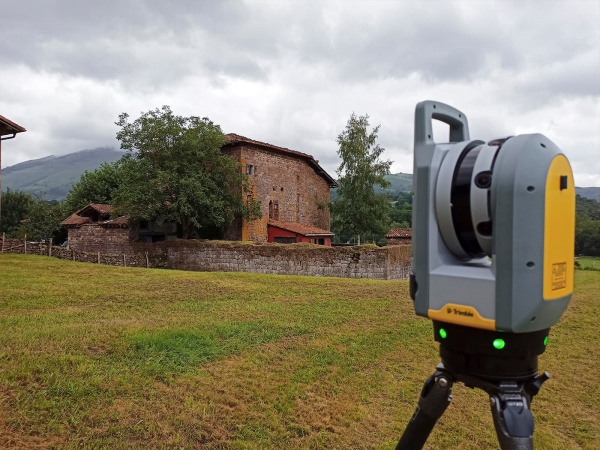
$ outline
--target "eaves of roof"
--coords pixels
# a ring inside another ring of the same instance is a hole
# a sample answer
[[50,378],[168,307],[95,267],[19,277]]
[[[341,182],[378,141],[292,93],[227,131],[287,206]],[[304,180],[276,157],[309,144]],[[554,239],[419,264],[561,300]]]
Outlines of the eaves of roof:
[[335,234],[333,232],[315,227],[302,224],[294,222],[285,222],[281,221],[269,220],[268,225],[305,236],[334,236]]
[[6,118],[0,114],[0,136],[14,134],[27,131],[25,128]]

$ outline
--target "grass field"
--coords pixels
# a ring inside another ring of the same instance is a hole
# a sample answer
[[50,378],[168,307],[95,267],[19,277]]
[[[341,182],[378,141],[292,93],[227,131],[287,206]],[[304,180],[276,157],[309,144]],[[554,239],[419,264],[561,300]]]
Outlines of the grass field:
[[576,265],[580,268],[584,270],[595,270],[600,271],[600,257],[577,257],[576,260]]
[[[0,448],[105,448],[301,449],[393,449],[413,411],[423,382],[439,361],[430,321],[414,316],[406,282],[373,281],[228,273],[199,273],[100,266],[41,257],[0,254]],[[598,449],[600,430],[600,393],[591,369],[600,361],[597,336],[600,271],[576,271],[576,294],[560,323],[552,329],[549,347],[540,360],[540,368],[553,374],[531,405],[536,421],[535,444],[538,449]],[[455,384],[453,401],[427,442],[426,449],[498,449],[486,394]]]

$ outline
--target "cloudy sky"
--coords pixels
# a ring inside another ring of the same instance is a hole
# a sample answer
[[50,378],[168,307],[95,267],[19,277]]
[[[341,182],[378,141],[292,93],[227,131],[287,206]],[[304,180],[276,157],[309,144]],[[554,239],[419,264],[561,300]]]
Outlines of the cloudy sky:
[[213,1],[143,0],[0,0],[3,21],[0,30],[0,113],[29,130],[2,145],[2,167],[26,160],[104,146],[118,147],[115,122],[122,111],[138,118],[141,112],[169,104],[176,114],[206,116],[227,131],[314,155],[333,177],[339,162],[336,139],[352,113],[369,115],[371,125],[380,125],[379,144],[386,149],[385,158],[393,161],[392,172],[412,172],[413,113],[416,103],[427,98],[451,104],[468,115],[472,138],[484,139],[531,132],[542,132],[560,146],[571,160],[577,186],[600,186],[600,3],[596,0],[477,1],[225,0]]

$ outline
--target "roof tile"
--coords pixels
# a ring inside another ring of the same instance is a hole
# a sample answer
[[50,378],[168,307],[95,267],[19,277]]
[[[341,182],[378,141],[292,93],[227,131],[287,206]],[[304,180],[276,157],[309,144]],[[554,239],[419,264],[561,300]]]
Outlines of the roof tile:
[[275,227],[295,233],[300,234],[305,236],[316,235],[322,236],[323,235],[333,236],[335,234],[333,232],[315,227],[302,224],[294,222],[285,222],[281,221],[269,220],[267,225]]
[[412,229],[410,228],[392,228],[385,236],[385,238],[389,239],[396,238],[412,238]]

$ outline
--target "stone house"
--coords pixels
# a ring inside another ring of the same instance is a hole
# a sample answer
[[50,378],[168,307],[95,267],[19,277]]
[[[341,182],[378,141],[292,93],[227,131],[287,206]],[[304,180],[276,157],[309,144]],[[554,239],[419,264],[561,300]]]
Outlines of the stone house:
[[330,195],[330,188],[337,187],[335,180],[327,173],[311,155],[251,139],[235,134],[226,134],[226,142],[222,150],[224,154],[234,157],[240,164],[249,177],[251,196],[261,203],[262,218],[254,221],[236,220],[226,231],[224,239],[261,242],[306,242],[325,245],[331,245],[330,220],[328,206]]
[[[221,152],[236,159],[249,177],[250,195],[261,204],[262,219],[248,221],[238,218],[226,230],[224,236],[225,240],[264,242],[291,243],[302,242],[330,246],[334,234],[329,230],[330,224],[328,205],[330,198],[330,188],[338,186],[311,155],[253,140],[236,134],[228,134]],[[126,217],[111,218],[112,206],[104,204],[89,204],[69,217],[60,224],[68,229],[69,246],[77,250],[110,252],[120,249],[136,241],[149,242],[176,239],[177,231],[176,224],[143,222],[133,231]]]
[[412,228],[394,228],[389,231],[385,236],[387,240],[387,246],[396,245],[410,245],[412,240]]
[[176,239],[176,224],[172,223],[159,224],[151,222],[141,222],[136,230],[130,227],[128,218],[124,216],[111,219],[112,205],[91,203],[73,214],[59,224],[67,228],[69,247],[75,250],[90,252],[117,253],[123,252],[133,241],[148,242],[153,242]]

